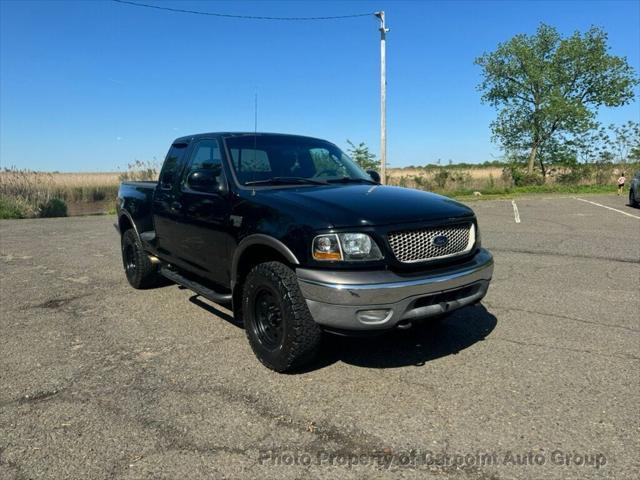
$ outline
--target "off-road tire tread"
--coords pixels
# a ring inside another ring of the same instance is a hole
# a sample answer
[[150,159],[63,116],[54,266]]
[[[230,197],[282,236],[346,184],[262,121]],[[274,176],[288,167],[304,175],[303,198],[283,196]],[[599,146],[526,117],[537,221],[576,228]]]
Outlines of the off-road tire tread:
[[292,340],[284,352],[285,356],[276,362],[271,362],[267,359],[263,358],[255,344],[256,340],[251,336],[247,321],[244,322],[246,334],[252,349],[262,364],[268,368],[278,372],[283,372],[298,369],[316,356],[319,349],[322,337],[322,330],[312,317],[299,287],[296,276],[293,270],[281,262],[272,261],[259,264],[250,271],[243,286],[243,312],[248,312],[251,307],[248,304],[251,290],[260,277],[271,282],[283,299],[283,315],[287,315],[292,331],[290,335]]
[[148,289],[154,287],[159,284],[160,276],[157,266],[152,263],[148,255],[144,250],[141,243],[133,229],[127,229],[122,236],[122,249],[124,252],[124,244],[132,242],[136,247],[136,264],[135,275],[131,277],[124,272],[131,286],[137,289]]

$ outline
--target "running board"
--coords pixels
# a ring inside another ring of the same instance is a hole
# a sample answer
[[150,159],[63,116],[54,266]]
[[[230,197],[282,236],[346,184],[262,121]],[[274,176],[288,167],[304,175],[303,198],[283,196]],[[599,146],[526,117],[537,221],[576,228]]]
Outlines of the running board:
[[168,279],[182,286],[215,303],[226,303],[232,300],[232,294],[221,294],[199,283],[189,279],[176,272],[165,267],[162,267],[159,272]]

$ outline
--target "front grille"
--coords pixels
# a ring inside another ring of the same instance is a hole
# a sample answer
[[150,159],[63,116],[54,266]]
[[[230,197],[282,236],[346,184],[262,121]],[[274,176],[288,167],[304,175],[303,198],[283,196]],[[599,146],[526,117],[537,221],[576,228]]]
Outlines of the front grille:
[[[435,227],[426,229],[394,232],[388,234],[388,239],[392,250],[396,258],[402,263],[410,263],[434,260],[466,253],[471,250],[475,241],[475,228],[473,224],[466,224],[442,227]],[[446,237],[447,241],[443,245],[438,244],[442,237]]]

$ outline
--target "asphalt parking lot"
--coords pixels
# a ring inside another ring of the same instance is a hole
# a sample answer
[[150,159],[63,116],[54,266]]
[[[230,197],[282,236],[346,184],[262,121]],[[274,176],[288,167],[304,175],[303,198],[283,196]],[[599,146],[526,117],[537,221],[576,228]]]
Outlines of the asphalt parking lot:
[[626,206],[625,197],[608,196],[554,197],[508,200],[472,202],[480,223],[483,244],[495,253],[495,277],[483,305],[463,309],[442,323],[368,339],[327,338],[321,359],[303,372],[286,376],[268,371],[254,358],[242,330],[227,311],[173,285],[145,292],[129,288],[122,271],[113,219],[107,216],[0,222],[1,325],[0,346],[0,478],[190,478],[375,478],[388,476],[484,479],[640,478],[638,404],[640,389],[640,210]]

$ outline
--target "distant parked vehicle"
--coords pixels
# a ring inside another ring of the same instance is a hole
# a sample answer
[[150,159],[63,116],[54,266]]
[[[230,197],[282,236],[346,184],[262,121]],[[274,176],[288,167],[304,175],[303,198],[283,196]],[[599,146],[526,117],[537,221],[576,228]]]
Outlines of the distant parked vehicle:
[[635,175],[630,184],[629,197],[629,205],[638,208],[640,205],[640,170]]

